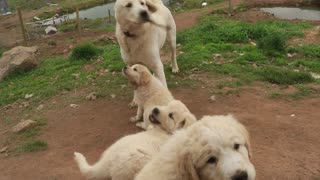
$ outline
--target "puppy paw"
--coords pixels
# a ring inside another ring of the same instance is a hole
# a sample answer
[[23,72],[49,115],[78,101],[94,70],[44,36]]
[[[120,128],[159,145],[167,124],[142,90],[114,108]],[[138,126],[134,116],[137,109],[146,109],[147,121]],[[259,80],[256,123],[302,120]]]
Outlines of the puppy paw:
[[142,119],[136,116],[133,117],[131,117],[130,120],[132,122],[136,122]]
[[131,109],[138,106],[138,104],[134,101],[132,101],[132,102],[128,104],[129,108],[131,108]]
[[172,72],[175,73],[179,73],[180,72],[179,68],[172,68]]
[[143,122],[138,122],[140,123],[136,123],[136,126],[144,130],[146,130],[145,123]]

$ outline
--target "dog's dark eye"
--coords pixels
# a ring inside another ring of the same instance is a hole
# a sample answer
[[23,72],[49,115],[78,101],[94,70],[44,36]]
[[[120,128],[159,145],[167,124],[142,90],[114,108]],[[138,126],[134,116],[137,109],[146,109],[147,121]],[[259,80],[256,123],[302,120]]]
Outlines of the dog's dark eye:
[[132,3],[129,3],[125,6],[129,8],[132,7]]
[[141,5],[144,5],[144,2],[141,2]]
[[213,156],[211,157],[207,160],[207,163],[212,164],[216,164],[218,160],[216,157]]
[[238,143],[234,144],[234,149],[237,150],[240,148],[240,144],[236,144]]
[[132,70],[137,71],[137,68],[135,68]]
[[169,118],[174,119],[173,117],[173,113],[169,113],[168,117],[169,115]]

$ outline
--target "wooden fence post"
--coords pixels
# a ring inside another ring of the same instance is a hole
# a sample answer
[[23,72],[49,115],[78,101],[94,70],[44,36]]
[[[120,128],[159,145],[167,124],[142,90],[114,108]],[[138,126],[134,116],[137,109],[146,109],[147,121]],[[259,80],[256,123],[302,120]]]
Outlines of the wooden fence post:
[[229,0],[229,16],[232,16],[232,0]]
[[109,8],[108,10],[109,22],[111,25],[111,13]]
[[80,8],[76,7],[76,11],[77,21],[78,35],[78,40],[81,40],[81,26],[80,22],[79,9]]
[[21,27],[22,34],[23,38],[23,45],[26,46],[27,46],[27,42],[25,29],[22,17],[21,8],[19,7],[16,9],[18,10],[18,14]]

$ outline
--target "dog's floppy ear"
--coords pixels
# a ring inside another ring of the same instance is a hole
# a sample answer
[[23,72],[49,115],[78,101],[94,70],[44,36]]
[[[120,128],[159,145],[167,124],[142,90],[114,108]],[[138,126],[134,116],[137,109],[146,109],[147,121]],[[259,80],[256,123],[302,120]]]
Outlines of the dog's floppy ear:
[[183,128],[188,127],[197,121],[196,117],[192,114],[189,112],[188,113],[186,117],[183,121],[179,122],[178,127],[177,125],[177,129],[179,129]]
[[146,0],[146,4],[148,8],[149,11],[153,13],[157,11],[157,7],[156,6],[153,2],[150,1],[152,0]]
[[145,85],[149,83],[151,81],[152,77],[151,73],[147,71],[142,71],[140,75],[140,83],[139,81],[140,85]]
[[250,143],[249,138],[247,138],[245,144],[245,146],[248,152],[249,159],[251,159],[252,158],[251,147]]
[[185,180],[200,180],[200,179],[197,173],[195,166],[194,166],[192,161],[192,157],[191,153],[186,153],[178,160],[178,164],[179,172],[180,176]]

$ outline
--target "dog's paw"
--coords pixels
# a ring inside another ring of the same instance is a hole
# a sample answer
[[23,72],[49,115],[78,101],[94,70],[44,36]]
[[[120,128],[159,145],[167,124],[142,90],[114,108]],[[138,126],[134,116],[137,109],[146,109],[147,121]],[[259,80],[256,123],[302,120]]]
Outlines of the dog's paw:
[[138,122],[137,124],[136,122],[136,126],[144,130],[148,129],[144,126],[146,126],[144,122]]
[[172,72],[175,73],[179,73],[180,72],[179,68],[172,68]]
[[136,122],[140,120],[142,118],[140,118],[136,116],[132,117],[130,119],[131,122]]
[[134,108],[138,106],[138,104],[134,101],[132,101],[132,102],[128,104],[129,108]]

